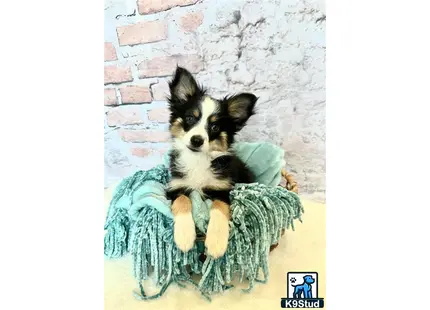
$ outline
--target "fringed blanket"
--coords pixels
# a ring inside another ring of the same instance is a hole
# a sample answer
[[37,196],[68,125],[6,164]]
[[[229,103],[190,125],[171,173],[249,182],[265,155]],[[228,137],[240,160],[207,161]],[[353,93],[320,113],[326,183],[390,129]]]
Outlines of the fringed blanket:
[[[123,180],[116,188],[111,201],[105,226],[104,253],[109,258],[118,258],[128,253],[132,254],[134,275],[139,284],[141,294],[135,293],[136,298],[146,300],[160,297],[172,282],[181,285],[189,283],[200,291],[209,301],[211,293],[220,292],[232,287],[231,281],[237,275],[241,282],[245,279],[250,282],[246,292],[251,291],[256,281],[265,283],[269,277],[268,258],[270,246],[278,242],[282,231],[291,227],[294,231],[294,220],[299,219],[304,210],[299,198],[296,194],[278,185],[281,179],[280,171],[284,164],[284,151],[279,147],[266,143],[239,143],[234,146],[238,155],[257,176],[258,183],[248,184],[236,184],[230,195],[232,216],[230,223],[229,243],[225,255],[218,259],[204,256],[204,239],[209,219],[209,212],[212,201],[203,199],[198,192],[193,192],[190,197],[193,205],[193,216],[197,231],[197,240],[193,248],[185,254],[177,248],[173,239],[173,216],[170,210],[171,202],[165,196],[165,190],[170,178],[166,155],[165,163],[147,171],[139,171]],[[142,281],[151,277],[160,288],[159,293],[151,296],[146,296]],[[192,274],[200,274],[201,278],[198,283],[191,278]],[[258,278],[262,270],[262,279]]]

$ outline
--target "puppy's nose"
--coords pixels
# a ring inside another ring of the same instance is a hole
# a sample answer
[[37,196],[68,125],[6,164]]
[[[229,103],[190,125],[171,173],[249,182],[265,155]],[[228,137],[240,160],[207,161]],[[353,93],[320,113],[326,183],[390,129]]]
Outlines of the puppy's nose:
[[193,136],[192,136],[190,141],[193,147],[199,147],[203,145],[204,141],[203,137],[199,135],[195,135]]

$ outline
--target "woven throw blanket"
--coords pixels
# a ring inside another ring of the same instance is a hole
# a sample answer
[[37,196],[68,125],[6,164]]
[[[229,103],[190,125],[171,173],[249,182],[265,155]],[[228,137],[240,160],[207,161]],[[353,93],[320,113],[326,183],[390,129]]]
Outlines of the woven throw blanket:
[[[197,242],[191,250],[185,253],[176,248],[173,238],[173,217],[170,210],[171,202],[165,196],[165,190],[170,178],[168,167],[168,157],[164,157],[164,163],[146,171],[139,171],[124,179],[115,190],[109,208],[105,226],[104,253],[109,258],[118,258],[128,253],[132,254],[134,275],[139,283],[140,292],[134,294],[137,298],[145,300],[160,297],[171,283],[183,284],[188,283],[199,290],[207,299],[213,292],[220,292],[233,286],[229,285],[235,275],[241,280],[246,279],[250,282],[247,291],[251,290],[256,282],[266,282],[268,278],[268,257],[270,246],[278,242],[283,229],[294,228],[294,220],[299,220],[303,210],[299,197],[295,194],[278,185],[281,179],[280,170],[285,165],[283,149],[268,143],[238,143],[234,146],[238,155],[257,176],[257,183],[249,184],[236,184],[230,195],[232,216],[230,223],[229,245],[223,257],[216,259],[209,257],[201,258],[204,251],[204,241]],[[209,212],[212,201],[203,199],[198,192],[193,192],[190,197],[193,205],[193,216],[197,231],[197,236],[205,234],[209,219]],[[159,293],[147,297],[141,281],[151,277],[160,288]],[[193,273],[202,275],[198,283],[191,279]],[[263,278],[258,278],[261,270]]]

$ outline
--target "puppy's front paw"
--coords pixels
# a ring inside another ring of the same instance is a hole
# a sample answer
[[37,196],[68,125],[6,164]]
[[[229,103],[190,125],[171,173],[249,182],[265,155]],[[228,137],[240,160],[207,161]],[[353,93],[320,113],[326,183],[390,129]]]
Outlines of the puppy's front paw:
[[189,251],[193,247],[195,240],[196,236],[195,229],[195,225],[192,216],[192,212],[185,213],[179,214],[174,218],[174,240],[178,248],[184,252]]
[[224,213],[217,209],[213,209],[210,213],[210,218],[206,236],[205,245],[207,249],[207,253],[215,259],[220,257],[224,255],[227,249],[229,233],[229,222],[227,218]]

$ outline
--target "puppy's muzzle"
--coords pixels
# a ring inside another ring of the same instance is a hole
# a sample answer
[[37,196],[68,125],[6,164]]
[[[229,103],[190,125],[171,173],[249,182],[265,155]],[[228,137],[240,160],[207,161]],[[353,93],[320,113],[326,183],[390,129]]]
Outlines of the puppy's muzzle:
[[192,147],[195,148],[199,148],[203,145],[204,141],[204,138],[202,136],[198,135],[193,135],[195,136],[192,136],[190,140],[191,144]]

